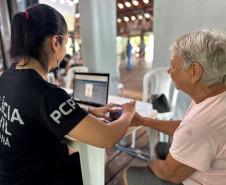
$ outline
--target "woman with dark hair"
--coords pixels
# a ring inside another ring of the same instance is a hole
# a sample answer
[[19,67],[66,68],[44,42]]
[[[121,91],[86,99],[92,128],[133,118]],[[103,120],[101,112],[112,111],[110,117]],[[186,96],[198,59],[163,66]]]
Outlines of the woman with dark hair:
[[[63,167],[61,168],[62,163],[69,161],[58,160],[62,155],[65,159],[65,153],[70,154],[71,150],[61,143],[62,138],[67,135],[81,141],[98,147],[107,148],[113,147],[125,134],[130,124],[135,112],[135,102],[126,103],[122,105],[122,116],[116,121],[106,124],[95,117],[102,117],[109,120],[110,118],[105,116],[105,112],[114,112],[109,105],[99,108],[91,108],[87,110],[82,109],[65,91],[55,85],[49,83],[45,80],[49,70],[56,68],[62,60],[66,53],[67,33],[67,25],[62,15],[52,7],[42,4],[38,4],[30,7],[24,12],[20,12],[15,15],[12,22],[11,33],[11,48],[10,53],[15,62],[11,67],[3,73],[0,79],[0,184],[9,185],[32,185],[69,184],[68,178],[60,178],[70,174],[61,171]],[[75,173],[73,171],[73,184],[82,184],[79,156],[77,151],[74,156],[76,168]]]

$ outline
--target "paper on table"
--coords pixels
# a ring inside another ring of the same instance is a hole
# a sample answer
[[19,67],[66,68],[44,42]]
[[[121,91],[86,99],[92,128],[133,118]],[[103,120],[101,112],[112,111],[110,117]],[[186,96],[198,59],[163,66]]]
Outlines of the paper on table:
[[[148,116],[152,115],[152,112],[153,108],[151,103],[139,101],[136,101],[136,111],[141,115],[145,117],[150,117]],[[132,99],[130,99],[122,97],[115,96],[109,95],[109,97],[108,102],[110,103],[114,103],[121,104],[126,103],[132,101]]]

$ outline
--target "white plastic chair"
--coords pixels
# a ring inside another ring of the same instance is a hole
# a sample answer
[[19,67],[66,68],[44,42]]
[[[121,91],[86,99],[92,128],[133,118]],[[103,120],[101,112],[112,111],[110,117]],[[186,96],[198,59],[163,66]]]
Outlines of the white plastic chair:
[[[152,94],[165,94],[166,97],[169,102],[171,102],[171,110],[170,112],[162,113],[158,113],[157,118],[157,119],[164,120],[169,120],[173,119],[174,113],[178,95],[178,91],[176,88],[174,91],[172,101],[170,101],[170,92],[172,81],[172,80],[169,74],[167,73],[168,67],[161,67],[151,70],[152,71],[146,73],[143,78],[143,101],[145,102],[149,102],[148,97],[150,86],[149,88],[150,81],[150,79],[153,84],[154,82],[154,85],[152,85]],[[160,132],[159,135],[159,141],[163,141],[168,142],[169,138],[168,135],[166,135]],[[132,136],[132,142],[131,147],[135,147],[135,133],[136,135],[135,131]],[[150,129],[148,129],[150,135]]]
[[75,67],[71,67],[67,72],[66,77],[66,83],[65,87],[66,89],[70,89],[72,83],[73,77],[74,72],[88,72],[88,68],[84,66],[73,66]]
[[46,80],[50,83],[55,84],[56,80],[53,72],[49,72],[47,76],[47,79]]
[[118,90],[121,90],[121,96],[124,97],[124,87],[123,83],[118,82],[117,87]]

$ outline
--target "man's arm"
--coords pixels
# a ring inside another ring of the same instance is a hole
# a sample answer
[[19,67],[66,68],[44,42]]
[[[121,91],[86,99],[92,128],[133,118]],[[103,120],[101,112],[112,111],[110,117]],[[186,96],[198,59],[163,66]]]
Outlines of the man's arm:
[[144,117],[140,115],[137,113],[135,113],[135,115],[132,121],[131,126],[135,126],[144,125],[142,126],[150,127],[166,134],[170,136],[174,136],[173,135],[175,131],[179,126],[181,122],[181,120],[174,120],[170,121],[166,120],[160,120]]
[[172,157],[170,153],[169,153],[166,159],[167,160],[153,160],[149,161],[148,166],[154,172],[157,177],[163,180],[171,181],[172,182],[178,184],[180,183],[192,174],[195,170],[194,168],[190,167],[179,162]]

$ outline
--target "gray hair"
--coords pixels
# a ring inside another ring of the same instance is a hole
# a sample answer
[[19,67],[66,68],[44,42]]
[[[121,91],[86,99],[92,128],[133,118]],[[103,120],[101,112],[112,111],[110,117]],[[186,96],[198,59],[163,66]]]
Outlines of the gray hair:
[[185,64],[183,69],[185,70],[189,68],[192,63],[199,63],[203,69],[203,73],[200,80],[204,85],[209,86],[223,82],[226,84],[226,39],[225,35],[221,31],[213,29],[207,29],[209,30],[204,30],[192,33],[186,34],[176,40],[171,47],[171,51],[180,56],[184,60]]

